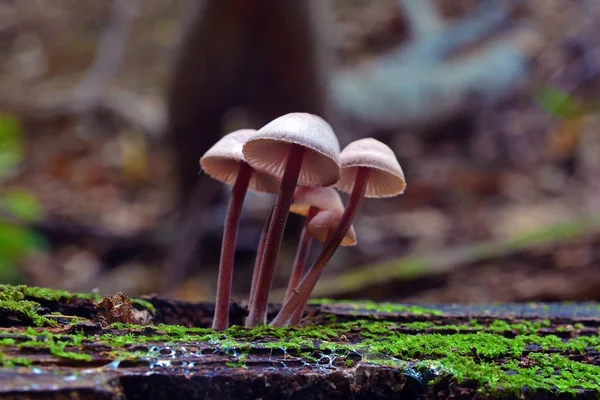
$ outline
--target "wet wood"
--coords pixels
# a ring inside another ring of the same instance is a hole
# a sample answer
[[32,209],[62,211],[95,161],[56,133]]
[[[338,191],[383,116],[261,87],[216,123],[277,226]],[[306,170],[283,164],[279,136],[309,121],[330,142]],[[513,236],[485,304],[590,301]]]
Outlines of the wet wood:
[[[154,297],[145,298],[156,308],[147,326],[107,325],[107,319],[124,315],[124,322],[130,320],[126,310],[129,305],[123,297],[116,296],[102,302],[80,299],[47,300],[31,298],[41,304],[38,313],[59,322],[55,327],[29,329],[34,324],[26,314],[0,307],[0,341],[3,360],[27,360],[28,366],[6,366],[0,369],[0,398],[55,399],[71,398],[92,399],[186,399],[190,398],[273,399],[364,399],[481,397],[482,386],[474,382],[459,382],[451,374],[434,379],[421,371],[417,373],[411,366],[420,360],[437,359],[424,354],[412,358],[403,367],[385,362],[399,359],[393,349],[375,354],[363,351],[360,343],[368,337],[378,343],[377,334],[358,326],[322,339],[312,339],[300,348],[265,346],[279,339],[268,333],[263,336],[243,338],[245,330],[241,329],[233,337],[240,342],[225,345],[228,333],[213,336],[211,340],[171,342],[165,339],[146,342],[141,340],[161,333],[161,324],[176,324],[192,327],[209,327],[214,304],[183,302]],[[323,332],[328,328],[358,321],[384,323],[385,329],[380,340],[386,342],[388,334],[432,336],[493,333],[502,338],[513,338],[520,334],[519,324],[539,324],[535,334],[541,337],[555,336],[564,340],[582,337],[598,340],[600,324],[600,308],[595,304],[550,304],[466,306],[453,305],[431,306],[424,310],[404,308],[400,305],[367,303],[334,303],[310,306],[304,325],[318,325]],[[593,345],[577,353],[568,350],[544,349],[540,346],[528,345],[519,362],[524,366],[536,359],[530,354],[559,354],[584,365],[600,366],[600,352]],[[560,390],[530,390],[524,388],[521,394],[503,392],[482,396],[541,399],[566,397]],[[64,352],[89,355],[90,360],[75,360],[43,345],[31,346],[31,337],[42,343],[65,341]],[[240,305],[231,305],[231,319],[234,324],[242,324],[247,310]],[[571,398],[597,398],[600,394],[600,384],[597,390],[586,389],[567,395]],[[129,335],[139,339],[122,346],[107,344],[106,335],[117,338]],[[486,361],[485,354],[479,354],[474,346],[472,359],[478,362]],[[326,344],[348,345],[348,351],[331,350]],[[75,334],[85,336],[79,344],[70,342]],[[498,320],[506,324],[506,329],[493,329]],[[273,305],[269,314],[272,319],[278,308]],[[139,358],[127,356],[137,352]]]

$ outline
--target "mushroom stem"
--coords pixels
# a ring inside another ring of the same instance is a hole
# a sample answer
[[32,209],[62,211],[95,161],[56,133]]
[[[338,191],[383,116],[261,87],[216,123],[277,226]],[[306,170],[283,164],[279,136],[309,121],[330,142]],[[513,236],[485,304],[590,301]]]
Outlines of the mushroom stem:
[[[304,297],[300,302],[295,308],[291,316],[286,323],[287,326],[295,326],[299,324],[301,320],[307,305],[310,296],[308,297]],[[331,228],[328,232],[326,242],[330,240],[333,231]],[[291,294],[290,292],[285,299],[287,300]],[[295,288],[299,282],[296,282]],[[312,287],[311,290],[312,293]]]
[[302,278],[302,274],[305,267],[307,257],[310,251],[312,241],[312,237],[308,231],[308,224],[318,211],[318,208],[311,206],[306,217],[303,229],[301,235],[297,251],[290,278],[284,299],[284,301],[287,300]]
[[243,204],[251,178],[254,170],[247,163],[242,162],[234,185],[231,194],[225,221],[218,278],[215,311],[212,328],[216,330],[223,330],[228,327],[229,313],[229,304],[231,295],[233,271],[236,244],[239,220],[241,215]]
[[272,217],[273,209],[271,209],[263,227],[259,241],[257,251],[255,263],[253,273],[249,296],[248,305],[252,304],[254,301],[256,287],[259,275],[260,267],[262,260],[265,244],[266,238],[270,223]]
[[345,235],[352,223],[361,204],[365,194],[369,176],[370,168],[364,167],[359,167],[356,175],[355,182],[348,204],[340,221],[330,238],[325,244],[321,253],[315,263],[306,274],[296,289],[292,294],[284,303],[276,318],[270,324],[277,327],[283,326],[291,316],[295,309],[304,299],[308,300],[324,268],[342,241]]
[[275,203],[263,254],[258,281],[256,287],[254,300],[250,306],[249,315],[246,321],[246,326],[251,327],[266,323],[266,315],[269,293],[271,288],[274,275],[274,271],[284,232],[296,186],[300,173],[305,152],[305,148],[296,144],[292,144],[289,149],[284,173],[281,182],[280,192]]

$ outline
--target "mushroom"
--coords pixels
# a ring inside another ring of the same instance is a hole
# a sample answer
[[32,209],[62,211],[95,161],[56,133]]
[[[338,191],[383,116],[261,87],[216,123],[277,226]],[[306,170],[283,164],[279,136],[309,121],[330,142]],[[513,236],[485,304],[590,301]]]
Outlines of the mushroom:
[[[317,213],[311,220],[308,225],[308,231],[311,236],[322,242],[326,243],[329,239],[342,218],[344,213],[343,209],[333,208],[332,209],[324,210]],[[345,233],[340,245],[343,247],[355,246],[357,243],[357,236],[354,228],[351,224],[349,228]]]
[[277,193],[278,187],[278,181],[271,176],[257,172],[245,161],[242,151],[243,144],[257,132],[251,129],[244,129],[235,131],[224,136],[205,153],[200,160],[201,167],[209,176],[226,184],[233,185],[225,221],[218,278],[215,311],[212,328],[216,330],[222,330],[227,328],[228,322],[234,260],[238,226],[245,196],[248,189],[256,191],[271,193]]
[[330,186],[337,182],[340,176],[339,143],[330,125],[320,117],[306,113],[290,113],[277,118],[258,130],[257,134],[247,141],[243,148],[244,157],[253,168],[261,172],[272,175],[281,180],[280,190],[275,203],[262,257],[258,279],[246,324],[250,327],[266,323],[266,312],[275,266],[294,193],[297,184],[308,186]]
[[[306,228],[309,235],[324,243],[328,240],[341,219],[343,215],[343,207],[339,208],[333,208],[320,211],[311,219]],[[286,324],[289,325],[297,325],[300,321],[307,303],[310,296],[303,298],[302,302],[297,306]],[[353,226],[351,225],[340,244],[342,247],[351,246],[357,245],[357,237]],[[286,300],[291,294],[293,290],[286,293]],[[295,282],[293,289],[297,286],[298,282]]]
[[273,326],[282,326],[286,322],[297,305],[301,303],[304,298],[309,298],[312,290],[327,263],[342,241],[353,220],[364,197],[379,198],[396,196],[404,192],[406,184],[403,172],[393,152],[387,145],[373,138],[367,138],[352,142],[341,152],[340,157],[342,165],[342,175],[336,186],[340,190],[351,194],[347,207],[338,225],[325,245],[316,262],[303,278],[297,289],[284,303],[280,311],[272,323]]
[[308,224],[316,214],[323,210],[336,209],[342,212],[344,208],[342,201],[336,190],[330,187],[310,187],[302,186],[297,188],[294,197],[293,203],[290,208],[290,212],[300,215],[305,217],[305,222],[300,239],[290,278],[284,299],[287,299],[300,281],[302,277],[302,273],[305,266],[306,258],[311,248],[312,237],[308,229]]

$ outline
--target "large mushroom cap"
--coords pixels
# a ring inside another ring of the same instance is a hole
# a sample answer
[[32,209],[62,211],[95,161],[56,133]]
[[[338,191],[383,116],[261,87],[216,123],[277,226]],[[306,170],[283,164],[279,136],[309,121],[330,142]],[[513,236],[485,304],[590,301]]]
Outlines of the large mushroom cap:
[[[251,137],[256,134],[256,130],[250,129],[242,129],[230,133],[224,136],[217,142],[204,154],[200,160],[200,166],[209,176],[226,184],[232,185],[235,183],[241,162],[246,162],[242,150],[244,144]],[[279,182],[272,176],[255,171],[252,176],[249,185],[249,189],[257,192],[278,193],[279,189]]]
[[323,210],[336,208],[337,209],[344,210],[344,206],[340,197],[337,191],[331,187],[311,187],[301,186],[296,189],[293,203],[289,211],[304,216],[308,216],[310,207],[314,207]]
[[[318,212],[311,220],[308,225],[308,232],[315,238],[320,241],[324,242],[327,240],[328,236],[337,226],[343,214],[343,210],[337,209],[329,209]],[[344,237],[341,243],[341,246],[353,246],[357,244],[357,237],[353,226],[351,225]]]
[[252,167],[259,171],[282,179],[286,164],[288,151],[292,143],[302,146],[306,149],[298,181],[298,185],[309,186],[329,186],[337,182],[340,176],[340,161],[339,156],[340,148],[338,140],[330,125],[324,120],[316,115],[305,113],[290,113],[277,118],[258,130],[257,134],[250,138],[243,147],[243,153],[246,160]]
[[377,198],[390,197],[398,195],[403,193],[406,187],[404,174],[394,153],[387,145],[373,138],[367,138],[355,141],[351,143],[341,152],[340,157],[342,165],[342,172],[341,177],[335,186],[340,190],[347,193],[351,193],[353,188],[357,171],[359,167],[366,167],[371,169],[365,194],[365,197]]

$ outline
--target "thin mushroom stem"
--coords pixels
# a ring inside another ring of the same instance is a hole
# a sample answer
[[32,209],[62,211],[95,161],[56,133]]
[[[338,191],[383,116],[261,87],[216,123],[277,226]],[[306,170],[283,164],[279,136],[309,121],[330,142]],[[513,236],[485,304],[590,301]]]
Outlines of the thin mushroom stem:
[[266,324],[266,315],[269,293],[271,289],[276,261],[280,249],[286,223],[288,218],[290,206],[293,202],[294,193],[299,176],[305,152],[305,148],[296,144],[292,144],[289,149],[284,173],[281,182],[280,192],[275,203],[266,241],[253,303],[250,306],[249,315],[246,321],[246,327],[252,327],[261,324]]
[[253,172],[253,170],[247,163],[241,162],[237,177],[232,190],[225,221],[217,286],[217,292],[215,310],[213,321],[212,328],[216,330],[223,330],[228,327],[229,313],[229,305],[231,294],[235,251],[239,221],[241,215],[243,204]]
[[272,208],[267,218],[264,223],[258,245],[255,263],[253,273],[249,296],[248,305],[252,304],[254,301],[256,287],[257,283],[265,245],[267,233],[269,228],[273,212]]
[[308,224],[318,211],[318,208],[311,206],[306,217],[303,229],[301,235],[290,278],[284,299],[284,301],[287,300],[302,278],[302,274],[305,267],[307,257],[310,251],[312,241],[312,237],[308,231]]
[[[291,316],[285,324],[289,326],[294,326],[299,324],[301,320],[307,305],[309,298],[310,297],[306,297],[302,299],[302,300],[294,310]],[[329,241],[334,230],[330,229],[327,234],[326,238],[326,242]],[[295,288],[299,282],[296,282]],[[286,296],[286,300],[290,297]],[[312,293],[312,288],[311,291]]]
[[271,323],[272,326],[280,327],[284,325],[291,316],[297,306],[304,300],[310,298],[312,291],[324,268],[342,241],[353,221],[364,197],[369,178],[370,168],[364,167],[359,167],[356,175],[355,182],[348,204],[336,228],[330,238],[325,244],[321,253],[315,263],[306,274],[296,289],[283,305],[276,317]]

